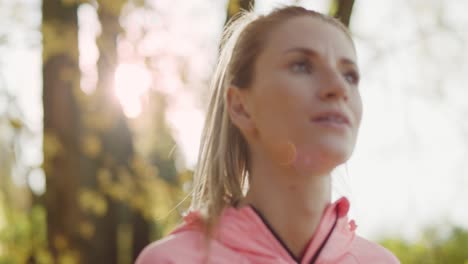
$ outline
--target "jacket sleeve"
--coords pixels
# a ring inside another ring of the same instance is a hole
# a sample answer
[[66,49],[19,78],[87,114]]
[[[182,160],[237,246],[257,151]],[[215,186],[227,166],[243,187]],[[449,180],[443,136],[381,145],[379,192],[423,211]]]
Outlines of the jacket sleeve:
[[135,264],[168,264],[191,263],[202,263],[203,258],[202,249],[201,251],[202,242],[201,235],[194,232],[186,232],[179,234],[171,235],[161,240],[152,243],[143,249],[136,260]]
[[145,248],[139,255],[135,263],[136,264],[154,264],[159,263],[163,264],[176,263],[172,261],[171,262],[169,255],[163,254],[164,253],[160,251],[158,247],[152,244],[151,244]]
[[351,253],[359,263],[371,263],[392,264],[400,264],[399,259],[390,251],[384,247],[377,243],[370,241],[359,236],[357,236],[353,243],[350,254]]

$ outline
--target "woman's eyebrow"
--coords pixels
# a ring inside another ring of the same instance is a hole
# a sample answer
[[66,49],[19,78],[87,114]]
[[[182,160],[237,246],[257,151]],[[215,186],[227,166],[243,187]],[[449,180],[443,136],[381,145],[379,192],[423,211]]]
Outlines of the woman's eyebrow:
[[296,52],[303,53],[309,56],[314,57],[319,57],[319,56],[318,52],[314,50],[309,48],[299,47],[296,47],[288,49],[283,53],[287,53]]
[[[301,47],[294,47],[296,48],[291,48],[286,50],[284,53],[297,52],[302,53],[310,57],[321,57],[319,53],[315,50],[309,48]],[[349,58],[344,57],[340,58],[340,60],[341,63],[346,64],[353,66],[357,68],[357,64],[351,59]]]

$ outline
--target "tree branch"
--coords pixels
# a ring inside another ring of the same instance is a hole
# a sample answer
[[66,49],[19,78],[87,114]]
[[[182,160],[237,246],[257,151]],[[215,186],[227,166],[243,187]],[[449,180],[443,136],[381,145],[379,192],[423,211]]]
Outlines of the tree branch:
[[331,4],[330,13],[330,15],[338,19],[347,27],[349,27],[350,21],[350,20],[352,13],[353,6],[355,1],[353,0],[333,0]]

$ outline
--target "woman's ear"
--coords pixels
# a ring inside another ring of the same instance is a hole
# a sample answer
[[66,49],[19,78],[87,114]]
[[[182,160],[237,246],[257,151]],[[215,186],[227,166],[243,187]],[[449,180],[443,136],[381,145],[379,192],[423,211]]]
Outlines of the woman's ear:
[[229,86],[227,92],[227,110],[232,121],[234,125],[238,127],[241,131],[245,133],[251,131],[254,127],[254,122],[253,122],[248,103],[247,98],[248,95],[246,90],[243,90],[236,86]]

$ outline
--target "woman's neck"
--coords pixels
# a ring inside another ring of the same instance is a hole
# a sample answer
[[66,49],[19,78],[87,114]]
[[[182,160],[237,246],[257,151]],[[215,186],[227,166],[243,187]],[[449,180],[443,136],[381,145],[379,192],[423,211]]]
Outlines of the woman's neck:
[[304,250],[317,228],[323,213],[326,207],[330,202],[331,198],[331,179],[329,174],[323,176],[310,174],[298,173],[293,169],[264,163],[263,166],[257,162],[250,172],[250,177],[249,190],[245,198],[240,201],[239,207],[250,204],[258,210],[271,226],[293,254],[299,259],[302,255]]

